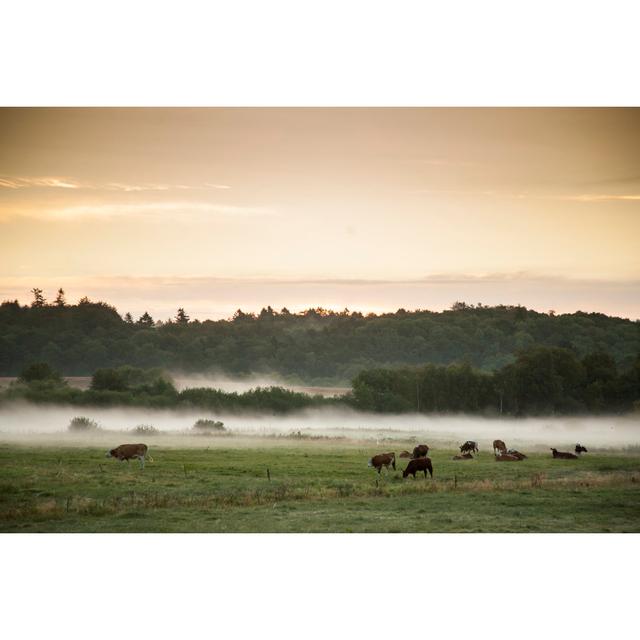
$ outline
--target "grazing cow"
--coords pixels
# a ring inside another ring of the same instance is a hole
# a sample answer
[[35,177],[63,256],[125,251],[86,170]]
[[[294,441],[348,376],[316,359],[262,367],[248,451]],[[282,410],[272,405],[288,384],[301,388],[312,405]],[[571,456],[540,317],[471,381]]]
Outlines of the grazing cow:
[[389,470],[389,466],[392,466],[393,470],[396,471],[395,458],[395,452],[389,453],[384,453],[373,456],[368,462],[368,466],[376,468],[379,475],[383,466],[386,467],[387,471]]
[[587,448],[579,444],[576,444],[575,449],[575,454],[578,455],[579,455],[584,452],[588,452]]
[[429,446],[427,445],[421,444],[416,446],[413,450],[412,454],[412,458],[415,459],[423,457],[427,457],[429,450]]
[[410,460],[407,467],[403,472],[403,478],[405,478],[411,474],[416,480],[416,472],[423,471],[426,480],[427,470],[432,478],[433,476],[433,471],[431,459],[428,457],[424,457],[420,458],[417,458]]
[[493,441],[493,446],[494,454],[500,453],[502,454],[507,453],[507,448],[505,444],[502,440],[497,439]]
[[558,451],[554,448],[551,448],[552,453],[554,460],[555,458],[562,459],[577,459],[578,456],[572,453],[568,452],[562,452]]
[[526,455],[516,450],[512,449],[508,449],[506,453],[517,457],[521,460],[525,459],[528,457]]
[[523,459],[522,458],[515,455],[510,454],[506,453],[502,453],[495,456],[495,461],[501,462],[504,461],[520,461]]
[[112,457],[122,461],[130,462],[128,460],[137,458],[140,462],[142,468],[144,469],[145,461],[146,456],[153,463],[153,458],[148,453],[148,448],[146,444],[140,444],[124,444],[119,446],[105,454],[105,457]]
[[464,454],[456,455],[451,459],[456,460],[469,460],[473,459],[473,455],[470,453],[466,453]]
[[478,453],[479,451],[477,443],[474,441],[467,441],[462,445],[460,447],[460,452],[463,453],[468,453],[473,452]]
[[403,450],[399,455],[400,458],[411,458],[412,456],[412,455],[409,451]]

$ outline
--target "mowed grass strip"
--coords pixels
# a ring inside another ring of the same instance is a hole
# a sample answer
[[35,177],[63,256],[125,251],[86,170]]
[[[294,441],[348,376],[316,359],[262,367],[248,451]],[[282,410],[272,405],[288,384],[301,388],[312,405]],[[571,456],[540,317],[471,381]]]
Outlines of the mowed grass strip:
[[640,531],[640,458],[639,454],[590,453],[577,460],[553,460],[550,454],[536,453],[523,462],[496,463],[490,453],[482,453],[474,461],[453,462],[453,450],[433,450],[434,479],[401,479],[406,460],[397,460],[398,471],[379,475],[367,466],[367,460],[379,447],[339,442],[298,442],[287,446],[269,447],[268,441],[252,447],[178,448],[152,447],[154,461],[141,470],[137,462],[123,463],[104,458],[103,448],[0,446],[0,531],[134,531],[138,532],[171,531],[399,531]]

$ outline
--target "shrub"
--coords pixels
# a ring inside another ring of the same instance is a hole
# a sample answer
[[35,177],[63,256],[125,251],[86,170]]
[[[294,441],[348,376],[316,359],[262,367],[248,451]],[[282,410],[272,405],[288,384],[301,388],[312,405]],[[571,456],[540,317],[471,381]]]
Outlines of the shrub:
[[213,420],[209,419],[198,419],[193,426],[194,429],[204,431],[226,431],[223,422]]
[[78,416],[73,418],[70,422],[68,429],[71,431],[93,431],[98,429],[98,423],[95,421],[83,416]]
[[60,374],[53,369],[48,363],[42,362],[38,362],[32,364],[24,369],[19,376],[19,381],[29,383],[36,381],[50,381],[61,382],[62,380]]
[[139,435],[152,436],[157,435],[161,432],[152,425],[142,424],[138,425],[132,430],[135,434]]

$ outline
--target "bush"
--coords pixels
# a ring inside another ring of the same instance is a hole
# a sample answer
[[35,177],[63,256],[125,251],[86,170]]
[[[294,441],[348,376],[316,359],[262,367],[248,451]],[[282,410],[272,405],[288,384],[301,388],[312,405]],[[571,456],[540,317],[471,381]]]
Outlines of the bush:
[[62,380],[60,374],[53,369],[48,363],[42,362],[38,362],[26,367],[21,373],[19,377],[19,382],[30,383],[36,381],[50,381],[61,382]]
[[73,418],[70,422],[68,429],[71,431],[93,431],[98,429],[98,423],[95,421],[83,416],[78,416]]
[[132,430],[135,434],[139,435],[152,436],[157,435],[161,432],[158,429],[151,425],[139,424]]
[[208,431],[226,431],[223,422],[213,420],[209,419],[198,419],[192,427],[197,430]]

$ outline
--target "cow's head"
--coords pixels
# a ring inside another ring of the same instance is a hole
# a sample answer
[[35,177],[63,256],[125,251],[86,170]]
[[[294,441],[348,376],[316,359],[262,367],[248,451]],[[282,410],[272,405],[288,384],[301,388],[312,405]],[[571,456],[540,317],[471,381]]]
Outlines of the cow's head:
[[109,451],[105,454],[106,459],[107,458],[112,457],[115,457],[115,450],[113,449]]

